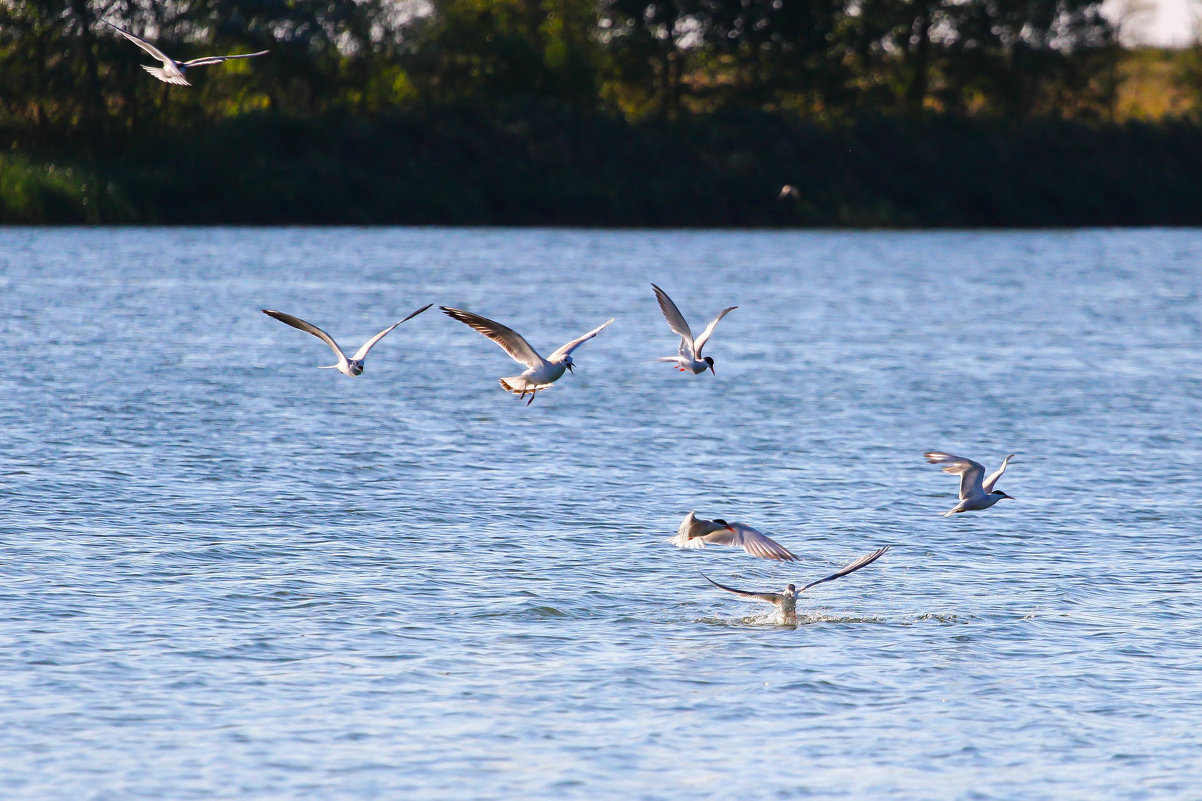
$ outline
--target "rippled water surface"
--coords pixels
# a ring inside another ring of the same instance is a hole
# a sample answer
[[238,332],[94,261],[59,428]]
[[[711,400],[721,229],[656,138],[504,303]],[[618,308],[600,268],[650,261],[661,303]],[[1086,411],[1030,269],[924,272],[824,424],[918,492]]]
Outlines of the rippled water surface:
[[[0,601],[0,796],[16,799],[415,798],[1194,798],[1202,785],[1202,610],[1199,479],[1202,450],[1202,231],[967,233],[596,232],[471,230],[38,230],[0,229],[0,325],[8,358],[0,380]],[[426,302],[471,309],[516,327],[543,353],[613,316],[617,323],[576,352],[577,369],[526,407],[496,384],[516,367],[495,345],[433,309],[398,328],[374,349],[359,379],[316,368],[332,361],[321,342],[264,316],[259,308],[280,308],[322,325],[349,348]],[[678,550],[665,543],[688,510],[758,526],[802,557],[794,566],[756,560],[735,549]],[[648,284],[661,283],[697,328],[724,306],[738,304],[709,345],[717,376],[684,376],[649,360],[676,350]],[[995,464],[1018,453],[1000,486],[1018,499],[946,520],[958,484],[919,457],[933,447]],[[895,547],[867,570],[809,591],[792,626],[761,605],[713,589],[698,574],[762,591],[814,579],[884,543]]]

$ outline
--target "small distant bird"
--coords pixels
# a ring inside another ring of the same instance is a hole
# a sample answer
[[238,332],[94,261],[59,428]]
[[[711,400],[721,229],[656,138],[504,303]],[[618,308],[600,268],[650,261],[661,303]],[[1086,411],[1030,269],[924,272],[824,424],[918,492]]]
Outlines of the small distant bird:
[[795,187],[789,184],[783,186],[778,195],[778,200],[783,200],[788,197],[795,199],[800,199],[801,195],[800,191]]
[[681,339],[678,355],[673,357],[661,357],[654,361],[673,362],[678,370],[691,372],[695,375],[703,372],[708,368],[714,375],[714,361],[710,356],[702,357],[702,350],[712,335],[719,321],[730,312],[739,307],[733,306],[725,309],[707,325],[703,332],[694,340],[690,327],[678,308],[666,293],[656,284],[652,284],[662,312],[670,327]]
[[233,55],[202,57],[184,62],[177,62],[146,41],[104,20],[100,21],[112,28],[137,45],[153,57],[162,62],[162,68],[143,65],[143,69],[160,80],[172,84],[184,86],[191,86],[184,76],[184,71],[189,68],[220,63],[230,59],[252,58],[264,55],[271,51],[266,50],[253,53]]
[[941,516],[949,517],[958,513],[987,509],[1002,499],[1014,499],[1003,491],[995,490],[994,487],[1005,471],[1014,454],[1006,456],[997,471],[984,478],[985,469],[979,462],[941,452],[924,452],[927,463],[945,465],[943,472],[961,476],[959,494],[960,502]]
[[776,561],[797,561],[797,557],[788,550],[767,536],[753,528],[740,523],[731,524],[722,519],[706,520],[696,518],[695,511],[691,511],[680,524],[677,535],[667,541],[681,548],[692,549],[702,549],[706,544],[717,545],[727,545],[740,547],[753,556]]
[[886,553],[892,546],[886,546],[858,559],[831,575],[808,584],[799,589],[791,583],[780,593],[746,591],[727,586],[714,581],[704,574],[700,574],[716,587],[741,596],[769,602],[779,608],[787,620],[796,620],[796,600],[798,596],[816,585],[836,579],[856,571],[874,562]]
[[504,389],[522,398],[530,393],[529,406],[538,391],[547,388],[567,371],[574,372],[572,354],[575,349],[614,322],[612,318],[596,328],[558,348],[545,359],[540,356],[520,334],[501,324],[471,312],[444,306],[439,306],[445,314],[467,325],[496,343],[518,363],[525,365],[528,369],[520,375],[499,378],[499,382]]
[[428,309],[432,304],[427,304],[374,336],[359,348],[352,357],[348,359],[332,337],[320,328],[292,315],[274,310],[262,309],[264,313],[288,325],[316,336],[329,346],[339,360],[335,365],[323,366],[319,369],[336,369],[342,374],[352,377],[360,375],[365,369],[364,361],[371,348],[385,336],[402,323],[409,320]]

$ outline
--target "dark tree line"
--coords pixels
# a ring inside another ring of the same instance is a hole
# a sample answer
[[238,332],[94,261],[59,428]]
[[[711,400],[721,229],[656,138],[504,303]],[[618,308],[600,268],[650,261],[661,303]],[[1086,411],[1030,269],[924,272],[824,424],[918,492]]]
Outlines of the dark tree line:
[[[93,142],[143,126],[178,127],[259,108],[309,116],[340,106],[371,112],[387,107],[448,103],[489,103],[513,97],[542,96],[636,118],[749,107],[790,111],[821,120],[861,109],[916,116],[932,111],[1017,116],[1105,115],[1114,97],[1115,33],[1096,0],[433,0],[184,0],[173,2],[137,0],[0,0],[0,125],[24,136],[81,136]],[[270,48],[270,58],[208,68],[191,89],[166,88],[139,70],[149,57],[98,22],[104,18],[152,40],[179,60],[208,53]]]

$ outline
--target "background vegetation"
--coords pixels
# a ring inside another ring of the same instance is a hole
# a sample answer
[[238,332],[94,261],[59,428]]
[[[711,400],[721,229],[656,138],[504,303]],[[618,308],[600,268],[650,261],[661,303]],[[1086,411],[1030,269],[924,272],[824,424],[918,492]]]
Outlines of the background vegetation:
[[[1202,51],[1127,51],[1119,46],[1114,27],[1091,0],[320,0],[106,0],[0,0],[0,222],[585,224],[590,225],[1059,225],[1202,224]],[[104,25],[101,18],[144,36],[178,59],[270,48],[270,56],[197,69],[191,88],[165,85],[140,70],[150,57]],[[801,197],[776,200],[783,183],[798,185]]]

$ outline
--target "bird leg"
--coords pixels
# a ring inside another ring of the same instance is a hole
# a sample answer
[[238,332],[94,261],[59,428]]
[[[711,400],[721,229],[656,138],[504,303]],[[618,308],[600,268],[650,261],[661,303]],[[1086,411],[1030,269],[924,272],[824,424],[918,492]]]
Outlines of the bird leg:
[[531,396],[526,405],[529,406],[533,401],[536,395],[537,389],[535,389],[531,391]]

